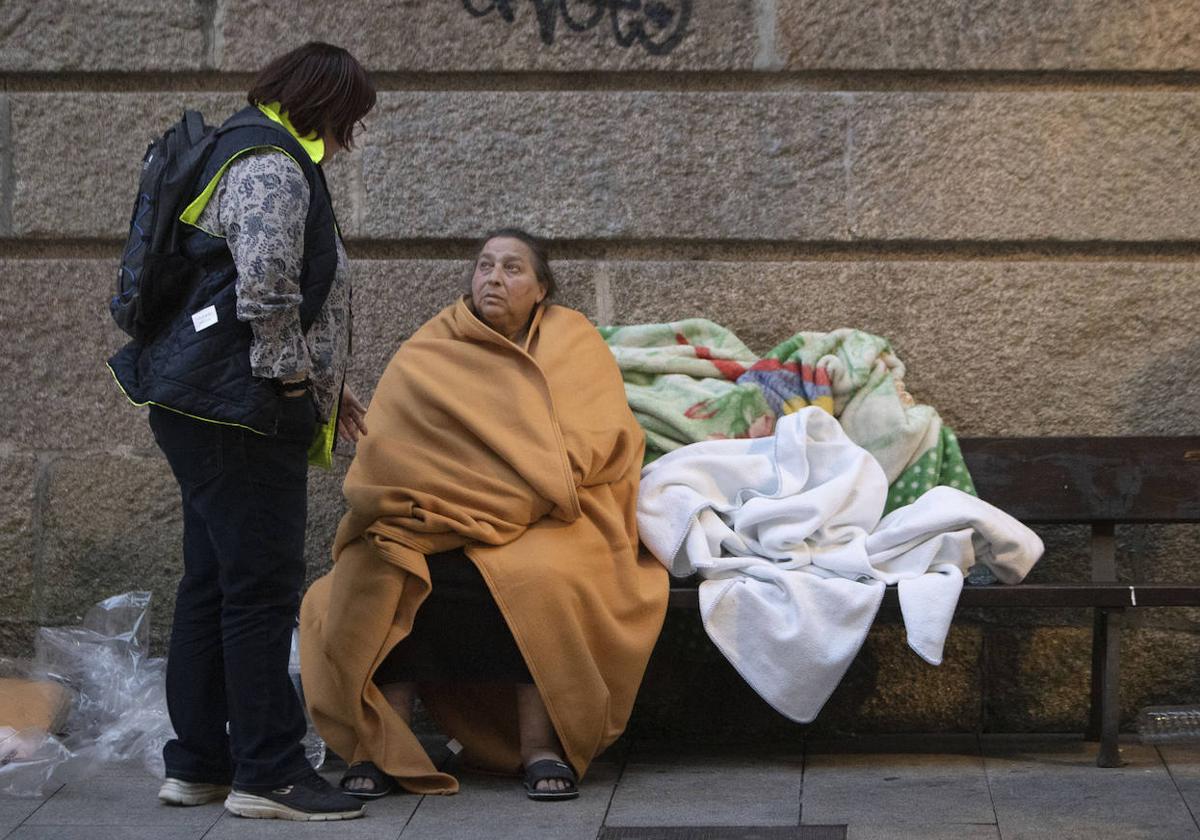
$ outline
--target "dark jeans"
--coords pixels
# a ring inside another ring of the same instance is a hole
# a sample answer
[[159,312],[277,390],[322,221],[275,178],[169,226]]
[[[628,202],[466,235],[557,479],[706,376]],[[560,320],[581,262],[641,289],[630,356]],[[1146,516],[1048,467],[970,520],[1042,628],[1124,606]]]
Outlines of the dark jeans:
[[310,772],[300,741],[306,730],[304,714],[288,674],[290,643],[305,574],[304,550],[307,498],[307,448],[315,429],[315,410],[309,396],[282,399],[279,435],[266,437],[244,429],[201,421],[161,408],[151,407],[150,426],[181,488],[184,529],[184,572],[178,588],[167,666],[167,704],[177,737],[166,744],[164,755],[167,775],[181,780],[235,785],[242,790],[271,789],[291,782]]

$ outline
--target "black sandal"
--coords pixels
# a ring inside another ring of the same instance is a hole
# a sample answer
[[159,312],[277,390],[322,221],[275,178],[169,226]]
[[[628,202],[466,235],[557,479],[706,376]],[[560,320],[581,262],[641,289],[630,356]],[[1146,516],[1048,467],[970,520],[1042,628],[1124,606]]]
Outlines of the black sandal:
[[[532,763],[525,768],[524,786],[529,799],[540,801],[552,801],[574,799],[578,797],[577,777],[569,766],[564,762],[552,759],[543,759]],[[538,783],[549,780],[561,780],[567,782],[567,787],[561,790],[537,790]]]
[[[385,774],[372,762],[367,761],[357,763],[349,767],[343,775],[338,786],[348,795],[363,800],[371,800],[384,797],[396,791],[399,786],[395,779]],[[346,784],[353,779],[366,779],[371,781],[373,786],[368,789],[350,790]]]

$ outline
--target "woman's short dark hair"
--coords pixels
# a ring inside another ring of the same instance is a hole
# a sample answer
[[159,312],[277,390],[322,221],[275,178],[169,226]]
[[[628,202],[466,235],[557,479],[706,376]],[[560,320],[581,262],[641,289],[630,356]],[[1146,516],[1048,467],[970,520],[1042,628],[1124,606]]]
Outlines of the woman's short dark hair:
[[247,96],[250,105],[279,102],[281,111],[286,112],[292,125],[302,137],[314,133],[321,135],[328,131],[342,148],[352,148],[355,125],[374,107],[376,100],[375,88],[359,62],[345,49],[325,43],[313,41],[276,58],[259,72]]
[[533,265],[536,278],[546,291],[544,300],[548,301],[552,298],[557,288],[556,280],[549,263],[549,257],[547,249],[541,241],[522,229],[513,227],[504,227],[489,231],[479,243],[476,252],[480,252],[489,240],[496,238],[510,238],[518,240],[528,247],[533,257]]

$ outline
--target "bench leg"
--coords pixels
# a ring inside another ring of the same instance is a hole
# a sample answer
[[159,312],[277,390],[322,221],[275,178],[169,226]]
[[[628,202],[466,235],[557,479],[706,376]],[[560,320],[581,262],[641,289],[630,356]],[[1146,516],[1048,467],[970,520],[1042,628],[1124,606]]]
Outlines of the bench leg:
[[1119,715],[1119,662],[1122,609],[1095,609],[1093,634],[1091,705],[1087,738],[1101,741],[1096,765],[1102,767],[1117,767],[1123,764],[1118,743]]
[[1107,617],[1101,609],[1093,609],[1093,631],[1091,667],[1091,681],[1088,725],[1084,735],[1087,741],[1099,741],[1101,732],[1101,711],[1104,680],[1107,627]]

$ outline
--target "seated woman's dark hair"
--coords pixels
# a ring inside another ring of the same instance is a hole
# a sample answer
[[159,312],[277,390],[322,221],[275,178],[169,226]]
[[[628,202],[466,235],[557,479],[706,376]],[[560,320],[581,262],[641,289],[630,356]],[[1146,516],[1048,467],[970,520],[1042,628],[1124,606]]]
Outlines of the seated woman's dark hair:
[[503,227],[489,231],[479,242],[476,250],[477,254],[489,240],[500,237],[516,239],[524,244],[530,249],[533,259],[533,266],[537,280],[542,285],[546,292],[544,300],[549,301],[555,293],[557,288],[556,280],[549,263],[549,257],[547,249],[541,241],[522,229],[513,227]]
[[313,41],[276,58],[259,72],[247,96],[250,105],[279,102],[281,111],[286,113],[293,126],[301,136],[329,132],[340,147],[352,149],[355,126],[375,105],[376,93],[374,86],[358,61],[345,49],[325,43]]

